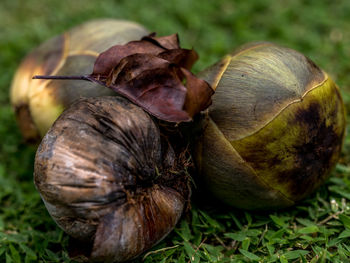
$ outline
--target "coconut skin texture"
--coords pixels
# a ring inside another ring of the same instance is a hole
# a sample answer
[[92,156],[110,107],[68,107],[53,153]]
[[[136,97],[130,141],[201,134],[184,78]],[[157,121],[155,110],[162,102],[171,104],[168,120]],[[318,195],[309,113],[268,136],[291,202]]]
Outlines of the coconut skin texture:
[[14,108],[18,124],[26,141],[36,142],[45,134],[53,123],[62,112],[66,108],[73,102],[81,97],[93,97],[116,94],[110,90],[99,85],[82,81],[72,80],[32,80],[33,75],[78,75],[89,74],[92,72],[94,63],[99,54],[114,45],[121,45],[134,40],[138,40],[149,33],[147,30],[139,24],[128,21],[109,19],[99,19],[86,22],[58,36],[52,38],[42,44],[27,55],[22,62],[16,72],[12,82],[10,94],[11,102]]
[[207,189],[216,197],[227,204],[244,209],[271,209],[288,207],[301,200],[318,188],[329,176],[339,157],[344,137],[345,125],[345,113],[343,103],[339,89],[329,76],[311,61],[299,52],[270,43],[254,43],[243,47],[202,72],[199,76],[209,82],[216,91],[213,97],[213,103],[203,118],[201,125],[206,127],[203,134],[195,145],[194,158],[202,181]]
[[36,153],[34,173],[34,182],[50,214],[59,226],[72,237],[88,244],[89,251],[85,251],[83,259],[93,262],[123,262],[134,258],[160,241],[171,231],[181,216],[190,193],[187,174],[183,172],[184,166],[168,142],[161,135],[158,127],[150,116],[141,109],[122,97],[101,97],[77,100],[57,120],[44,137]]

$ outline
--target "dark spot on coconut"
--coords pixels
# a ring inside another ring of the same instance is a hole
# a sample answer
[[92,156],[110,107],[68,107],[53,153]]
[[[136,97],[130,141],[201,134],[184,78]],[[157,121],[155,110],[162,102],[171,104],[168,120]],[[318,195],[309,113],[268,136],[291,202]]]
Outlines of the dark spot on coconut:
[[[296,198],[294,199],[299,199],[305,196],[305,193],[309,193],[313,191],[323,179],[322,177],[328,175],[328,172],[334,164],[332,161],[333,154],[339,154],[342,137],[335,132],[332,125],[328,126],[326,124],[326,119],[321,115],[322,109],[320,104],[315,102],[310,104],[307,109],[300,109],[296,112],[294,121],[289,124],[292,125],[299,125],[305,132],[304,134],[300,134],[300,138],[290,150],[295,160],[293,168],[294,169],[281,171],[278,177],[278,181],[281,183],[287,182],[290,194]],[[329,117],[334,120],[336,119],[336,110],[334,110]]]
[[15,107],[15,113],[18,125],[24,138],[27,143],[34,144],[40,142],[40,137],[39,132],[33,121],[31,114],[30,109],[28,104],[21,104]]
[[[340,152],[343,135],[336,131],[336,127],[339,125],[337,116],[340,105],[332,105],[332,109],[325,109],[324,105],[316,102],[310,102],[307,108],[303,108],[295,109],[292,119],[287,120],[287,127],[300,127],[298,134],[294,134],[292,142],[283,143],[283,134],[285,133],[290,135],[288,129],[281,133],[265,134],[266,138],[261,137],[259,140],[249,141],[245,141],[241,144],[234,145],[241,155],[258,173],[269,174],[269,178],[265,181],[273,187],[281,187],[287,196],[296,201],[301,199],[313,191],[323,181],[335,164],[335,161]],[[281,146],[277,147],[269,147],[277,142],[281,142]],[[329,125],[326,120],[332,121]]]
[[87,261],[91,254],[92,250],[93,243],[90,241],[91,242],[85,241],[85,242],[81,240],[75,239],[71,237],[68,241],[68,253],[71,258],[79,262],[83,262]]
[[321,109],[321,107],[318,103],[314,102],[312,102],[307,109],[308,110],[301,109],[297,110],[297,111],[295,115],[295,121],[298,125],[305,126],[312,129],[313,130],[318,129],[318,124],[320,123],[321,119],[320,113]]
[[311,139],[311,141],[295,148],[296,157],[295,162],[295,168],[284,173],[282,172],[279,179],[288,180],[291,194],[297,197],[299,193],[311,192],[319,183],[322,178],[331,167],[332,166],[331,159],[334,152],[334,147],[338,148],[341,138],[333,131],[332,127],[326,127],[322,125],[317,135]]

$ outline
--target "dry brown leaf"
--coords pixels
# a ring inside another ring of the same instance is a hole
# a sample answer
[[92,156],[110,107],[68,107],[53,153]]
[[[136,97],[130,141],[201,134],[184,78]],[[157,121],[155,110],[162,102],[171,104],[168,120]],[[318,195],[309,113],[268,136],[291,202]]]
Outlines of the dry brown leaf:
[[[133,41],[123,45],[115,45],[99,55],[95,62],[92,74],[85,76],[77,76],[65,77],[72,79],[83,79],[98,83],[114,90],[159,119],[170,122],[178,122],[191,121],[194,115],[207,108],[211,103],[211,97],[214,92],[208,83],[199,79],[189,71],[198,58],[198,54],[192,49],[184,49],[180,48],[178,34],[161,37],[156,37],[154,33],[145,37],[138,41]],[[54,78],[60,79],[65,78],[64,76],[55,76]],[[37,76],[34,78],[50,78],[46,76]]]

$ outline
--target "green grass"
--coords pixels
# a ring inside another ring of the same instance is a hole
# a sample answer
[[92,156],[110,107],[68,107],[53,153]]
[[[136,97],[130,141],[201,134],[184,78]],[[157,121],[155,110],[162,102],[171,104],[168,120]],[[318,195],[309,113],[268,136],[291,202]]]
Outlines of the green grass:
[[[0,262],[70,262],[67,254],[68,236],[61,231],[50,218],[32,182],[35,148],[24,144],[15,122],[9,101],[8,91],[13,73],[25,54],[44,40],[88,19],[100,17],[122,18],[137,21],[162,35],[178,32],[184,47],[195,47],[201,57],[195,68],[197,72],[214,62],[237,46],[248,41],[261,40],[273,41],[296,49],[306,54],[331,75],[341,87],[348,112],[350,112],[350,1],[344,0],[296,0],[274,1],[270,0],[238,1],[227,0],[217,1],[191,1],[187,0],[167,1],[162,0],[142,1],[114,1],[110,0],[98,1],[75,0],[71,1],[54,0],[50,1],[30,0],[2,0],[0,11],[0,198]],[[275,212],[255,213],[220,207],[214,202],[194,200],[192,210],[186,214],[173,232],[150,252],[137,260],[147,262],[250,262],[346,262],[350,256],[350,160],[350,137],[347,135],[341,159],[330,180],[308,199],[290,209]]]

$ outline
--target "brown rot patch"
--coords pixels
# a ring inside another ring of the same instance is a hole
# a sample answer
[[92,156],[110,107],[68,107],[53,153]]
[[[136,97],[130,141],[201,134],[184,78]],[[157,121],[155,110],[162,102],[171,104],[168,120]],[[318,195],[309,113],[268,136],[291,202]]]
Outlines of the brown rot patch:
[[313,131],[319,129],[318,124],[320,123],[321,119],[320,113],[321,109],[321,107],[318,103],[314,102],[313,101],[305,111],[305,109],[301,109],[297,110],[295,116],[295,120],[290,124],[295,123],[300,126],[306,126]]
[[15,113],[18,125],[24,138],[27,143],[31,143],[34,144],[39,142],[40,140],[40,136],[38,131],[33,121],[30,110],[28,104],[22,104],[15,107]]
[[[318,103],[313,102],[309,104],[308,109],[298,109],[295,115],[295,119],[289,125],[297,125],[301,127],[302,131],[293,148],[289,149],[294,157],[293,169],[286,170],[281,172],[278,177],[279,183],[286,183],[288,186],[288,191],[295,199],[299,199],[303,197],[314,190],[327,175],[334,164],[335,157],[339,154],[342,141],[342,134],[337,134],[334,130],[336,123],[332,123],[327,127],[325,116],[322,116],[322,106]],[[329,119],[333,120],[337,120],[336,109],[330,113]]]
[[335,165],[340,153],[344,132],[344,119],[342,108],[341,100],[333,96],[334,93],[319,97],[319,93],[316,93],[317,97],[312,94],[305,97],[303,101],[292,105],[283,112],[277,117],[267,126],[256,134],[239,141],[233,142],[233,145],[240,154],[255,170],[258,176],[272,188],[278,190],[288,198],[294,201],[300,200],[315,190],[329,175],[331,170]]
[[92,251],[92,247],[93,243],[91,242],[86,242],[72,238],[70,238],[68,242],[69,242],[68,249],[69,256],[73,259],[79,262],[86,262],[87,260],[90,256]]

